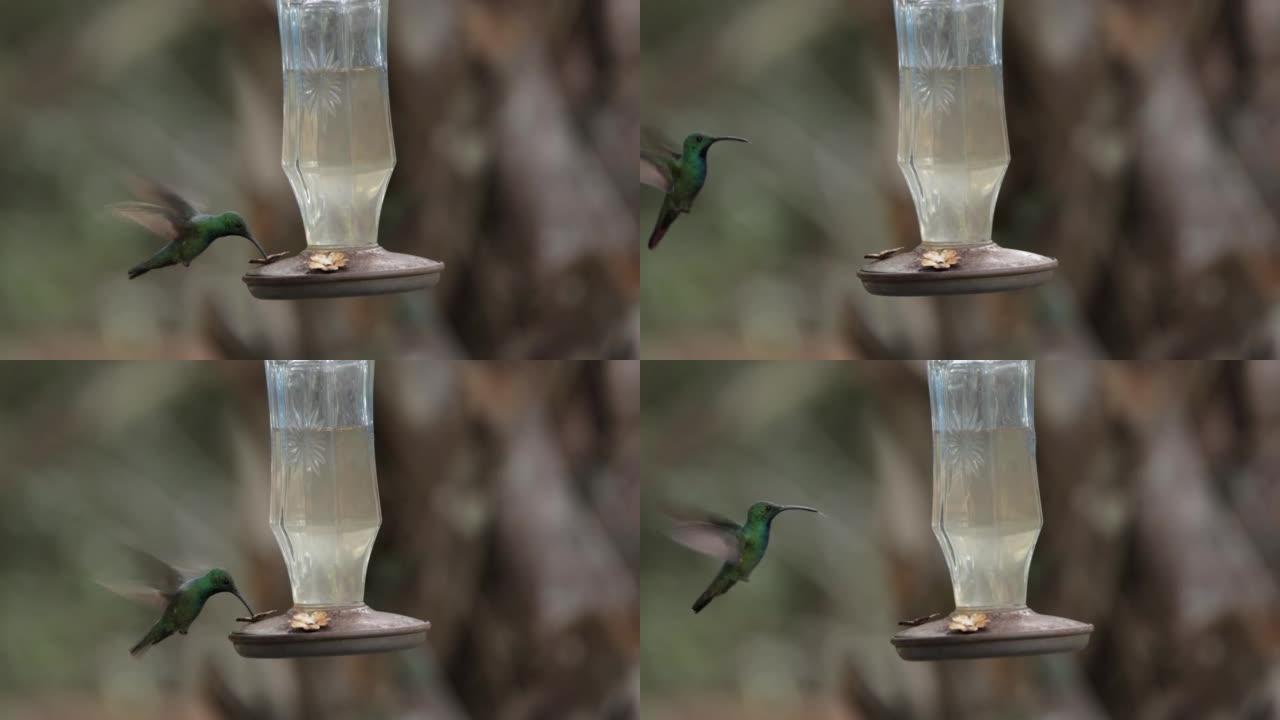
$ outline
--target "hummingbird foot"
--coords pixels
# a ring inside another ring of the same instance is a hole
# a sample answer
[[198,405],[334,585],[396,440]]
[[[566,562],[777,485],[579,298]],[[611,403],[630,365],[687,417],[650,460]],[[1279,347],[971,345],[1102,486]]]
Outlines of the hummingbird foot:
[[290,255],[288,251],[267,255],[261,258],[253,258],[249,260],[250,264],[264,266],[272,264]]
[[238,617],[234,619],[238,622],[249,623],[254,623],[267,618],[282,614],[285,611],[279,610],[271,610],[251,615],[250,617]]
[[931,621],[939,619],[947,615],[947,612],[937,612],[929,615],[899,621],[898,625],[906,627],[915,627]]

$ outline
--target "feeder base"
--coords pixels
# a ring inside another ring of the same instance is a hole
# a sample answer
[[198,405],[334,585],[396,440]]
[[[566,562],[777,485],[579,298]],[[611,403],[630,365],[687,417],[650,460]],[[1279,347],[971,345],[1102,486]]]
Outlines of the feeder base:
[[947,630],[950,616],[899,632],[891,640],[901,657],[909,661],[929,661],[1031,655],[1077,651],[1086,647],[1093,629],[1092,625],[1064,618],[1039,614],[1029,609],[1005,611],[986,611],[990,623],[982,630],[971,633],[952,633]]
[[[287,612],[271,616],[248,625],[228,636],[240,656],[251,658],[287,658],[361,654],[404,650],[424,643],[431,623],[404,616],[376,611],[363,604],[351,607],[319,608],[294,608]],[[330,618],[326,627],[313,632],[290,630],[290,620],[294,613],[316,610],[324,610]]]
[[[437,284],[445,267],[443,263],[414,256],[390,252],[378,246],[363,248],[308,249],[300,254],[250,271],[242,278],[255,298],[270,300],[292,300],[362,296],[397,293],[429,288]],[[309,272],[308,265],[311,255],[333,251],[347,255],[347,265],[339,271],[331,273]]]
[[920,245],[915,248],[863,266],[857,273],[866,290],[873,295],[892,296],[925,296],[1001,292],[1037,286],[1049,281],[1058,265],[1058,260],[1033,253],[1005,248],[992,243],[975,247],[953,248],[959,255],[959,263],[945,271],[922,267],[921,262],[923,252],[942,249]]

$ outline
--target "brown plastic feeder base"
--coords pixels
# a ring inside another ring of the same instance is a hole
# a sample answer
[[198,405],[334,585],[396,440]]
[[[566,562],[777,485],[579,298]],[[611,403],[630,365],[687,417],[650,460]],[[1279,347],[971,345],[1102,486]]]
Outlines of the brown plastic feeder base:
[[[445,267],[443,263],[410,255],[390,252],[378,246],[364,248],[311,248],[298,255],[252,270],[242,278],[254,297],[270,300],[291,300],[363,296],[405,292],[428,288],[437,284]],[[347,265],[337,272],[325,273],[309,271],[310,256],[326,252],[340,252],[347,256]]]
[[[1048,281],[1059,264],[1056,259],[1028,252],[1005,248],[992,243],[973,247],[938,248],[922,246],[864,265],[857,274],[870,294],[887,296],[923,296],[984,293],[1008,291],[1036,286]],[[921,261],[924,251],[954,249],[959,255],[959,262],[949,269],[939,270],[923,267]]]
[[[271,616],[248,625],[228,636],[238,653],[247,658],[288,658],[360,654],[395,651],[411,648],[424,643],[431,623],[410,617],[376,611],[362,604],[354,607],[312,608],[294,608],[287,612]],[[328,625],[316,631],[308,632],[290,629],[290,619],[295,613],[317,610],[324,610],[329,616]]]
[[985,658],[1044,654],[1077,651],[1086,647],[1093,629],[1092,625],[1064,618],[1039,614],[1026,608],[1018,610],[1000,611],[985,611],[990,621],[984,629],[971,633],[954,633],[948,631],[950,616],[899,632],[890,640],[902,658],[909,661],[926,661]]

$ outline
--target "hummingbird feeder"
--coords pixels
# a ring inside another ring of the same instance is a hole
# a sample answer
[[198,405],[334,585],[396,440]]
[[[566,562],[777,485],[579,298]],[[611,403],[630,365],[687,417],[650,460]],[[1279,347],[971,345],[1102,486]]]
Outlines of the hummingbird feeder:
[[870,294],[896,296],[967,294],[1013,290],[1043,284],[1053,275],[1058,260],[1033,253],[1000,247],[992,241],[993,218],[998,194],[1010,161],[1002,73],[1002,32],[1004,0],[894,0],[898,43],[900,103],[897,159],[914,200],[922,241],[915,249],[869,255],[876,260],[860,269],[858,274]]
[[387,63],[388,0],[277,0],[283,57],[284,93],[283,165],[301,209],[307,237],[305,252],[255,269],[243,277],[253,296],[263,299],[302,299],[384,294],[423,289],[437,284],[445,265],[436,261],[388,251],[377,244],[380,213],[396,159],[390,112]]
[[272,446],[270,524],[288,568],[294,604],[292,610],[252,622],[229,637],[242,657],[273,658],[355,654],[398,650],[424,643],[430,623],[413,618],[373,610],[364,603],[365,576],[373,544],[382,522],[375,469],[372,402],[373,364],[369,361],[268,361],[266,365]]
[[1037,613],[1026,605],[1028,573],[1034,548],[1043,524],[1036,468],[1032,396],[1034,368],[1031,361],[929,361],[928,369],[933,435],[933,487],[932,528],[944,554],[951,578],[956,608],[952,615],[899,632],[891,641],[905,660],[941,660],[1041,654],[1079,650],[1086,646],[1094,626],[1076,621]]

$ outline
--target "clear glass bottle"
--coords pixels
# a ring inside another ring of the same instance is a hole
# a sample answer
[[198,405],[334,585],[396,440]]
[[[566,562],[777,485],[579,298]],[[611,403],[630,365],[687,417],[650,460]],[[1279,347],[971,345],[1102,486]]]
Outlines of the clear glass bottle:
[[373,363],[369,361],[267,361],[266,366],[272,443],[270,524],[286,562],[296,606],[349,606],[363,603],[365,575],[373,543],[382,523],[375,467],[372,404]]
[[894,0],[899,52],[900,98],[898,161],[913,196],[924,245],[959,248],[992,243],[992,223],[998,193],[1010,161],[1002,76],[1002,29],[1004,0]]
[[284,122],[282,163],[302,210],[309,248],[315,249],[368,247],[377,245],[379,217],[396,158],[390,113],[387,62],[388,0],[278,0],[284,75]]
[[1033,409],[1034,368],[1031,361],[929,361],[928,368],[934,448],[933,531],[943,551],[952,579],[957,609],[1018,609],[1026,606],[1027,580],[1032,554],[1043,524],[1035,457]]

